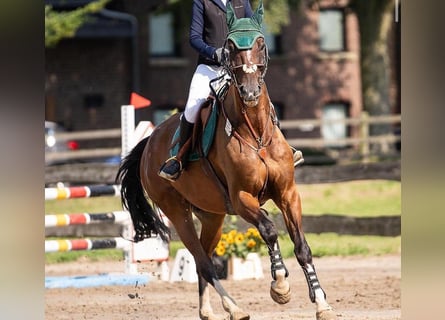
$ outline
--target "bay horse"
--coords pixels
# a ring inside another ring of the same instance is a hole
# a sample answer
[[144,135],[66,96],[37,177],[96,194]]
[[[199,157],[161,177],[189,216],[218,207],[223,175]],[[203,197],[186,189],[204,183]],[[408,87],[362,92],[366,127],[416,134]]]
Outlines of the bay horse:
[[[289,273],[282,259],[278,242],[278,233],[266,210],[261,207],[267,200],[272,199],[282,213],[289,234],[294,244],[294,252],[307,280],[310,300],[316,304],[316,318],[322,320],[337,319],[336,314],[327,302],[325,293],[321,287],[312,260],[311,250],[306,241],[302,227],[302,214],[301,199],[295,182],[292,151],[277,126],[276,119],[264,79],[268,61],[267,47],[261,29],[263,14],[263,6],[261,1],[251,18],[237,18],[229,2],[227,6],[227,21],[229,29],[225,47],[228,51],[223,64],[231,78],[224,98],[218,106],[218,116],[213,143],[206,157],[190,162],[178,180],[171,182],[158,176],[158,170],[170,153],[172,139],[179,122],[180,114],[175,114],[158,126],[149,137],[139,142],[123,160],[118,171],[116,179],[121,185],[121,194],[123,205],[130,213],[136,234],[133,240],[138,241],[157,233],[166,240],[169,235],[169,230],[151,205],[147,202],[147,198],[165,214],[174,226],[181,240],[193,256],[197,267],[199,296],[199,317],[208,320],[219,319],[212,311],[209,295],[209,283],[220,296],[223,307],[231,320],[243,320],[251,318],[225,290],[218,278],[211,257],[222,233],[222,227],[226,214],[238,215],[258,229],[267,247],[270,258],[272,279],[270,293],[273,300],[282,305],[290,301],[290,288],[287,279]],[[200,236],[195,229],[192,212],[201,221]]]

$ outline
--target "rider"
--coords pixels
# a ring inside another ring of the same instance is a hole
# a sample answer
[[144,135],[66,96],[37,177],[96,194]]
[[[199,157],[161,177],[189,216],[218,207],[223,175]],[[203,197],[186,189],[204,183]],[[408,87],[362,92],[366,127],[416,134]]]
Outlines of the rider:
[[[187,160],[190,143],[185,144],[189,139],[201,105],[206,100],[210,93],[209,82],[223,74],[223,70],[221,63],[224,48],[223,47],[228,31],[226,20],[226,6],[227,2],[231,3],[237,18],[250,17],[253,15],[249,0],[193,0],[192,11],[192,17],[189,35],[191,45],[199,54],[197,67],[191,81],[188,99],[183,113],[180,119],[178,156],[167,159],[160,169],[158,175],[171,181],[178,179]],[[302,158],[300,150],[294,153],[294,162]]]

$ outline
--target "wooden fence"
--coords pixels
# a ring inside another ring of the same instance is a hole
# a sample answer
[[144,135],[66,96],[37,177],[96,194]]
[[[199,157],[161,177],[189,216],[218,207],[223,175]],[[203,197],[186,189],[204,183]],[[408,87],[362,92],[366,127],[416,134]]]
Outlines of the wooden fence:
[[380,144],[381,150],[386,151],[390,149],[388,145],[393,144],[401,141],[401,136],[393,132],[388,134],[378,135],[370,135],[370,125],[383,125],[396,124],[400,125],[401,121],[401,114],[391,115],[369,116],[367,112],[362,112],[359,118],[331,119],[327,120],[319,119],[289,120],[280,121],[282,130],[287,130],[298,129],[303,130],[309,126],[310,128],[320,127],[324,125],[339,124],[352,127],[354,126],[358,127],[359,137],[349,137],[332,140],[328,140],[321,137],[317,138],[299,138],[287,139],[289,144],[302,148],[306,147],[319,148],[328,148],[333,145],[350,146],[357,147],[365,163],[371,154],[370,149],[371,144]]
[[[282,130],[286,130],[301,129],[309,127],[313,128],[331,124],[336,124],[340,123],[347,126],[358,126],[360,133],[358,137],[349,137],[333,140],[327,140],[321,137],[307,138],[293,138],[287,139],[289,144],[303,148],[307,147],[325,149],[333,145],[337,145],[357,147],[365,163],[371,154],[371,144],[381,144],[382,150],[386,150],[390,144],[400,142],[401,138],[399,134],[370,135],[370,125],[395,124],[401,124],[401,114],[394,115],[370,116],[364,111],[359,118],[349,118],[334,120],[312,119],[290,120],[284,120],[280,121]],[[98,148],[46,153],[45,160],[52,162],[79,159],[117,156],[121,154],[121,147],[109,148]],[[61,141],[76,140],[86,140],[115,139],[121,137],[121,128],[109,129],[59,133],[55,135],[56,139]]]

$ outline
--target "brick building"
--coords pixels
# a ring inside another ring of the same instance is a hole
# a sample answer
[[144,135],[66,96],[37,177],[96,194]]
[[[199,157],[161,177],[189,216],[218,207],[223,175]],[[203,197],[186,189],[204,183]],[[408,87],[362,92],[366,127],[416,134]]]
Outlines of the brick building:
[[[72,39],[64,39],[54,48],[46,48],[46,119],[60,122],[72,130],[115,128],[120,126],[120,105],[129,104],[130,93],[134,91],[152,100],[151,107],[137,111],[137,120],[151,120],[157,125],[172,108],[182,109],[187,98],[189,84],[196,65],[196,54],[188,43],[188,21],[183,21],[187,15],[176,10],[155,11],[164,1],[113,0],[107,5],[107,9],[95,15],[96,20],[85,24]],[[277,108],[281,119],[301,119],[327,117],[357,117],[362,109],[361,83],[359,59],[360,54],[358,24],[356,15],[345,8],[348,0],[336,1],[322,1],[318,8],[303,7],[290,13],[291,21],[278,36],[267,35],[271,58],[266,79],[270,96]],[[309,126],[288,133],[289,137],[302,137],[356,135],[340,124],[331,132]],[[59,0],[45,0],[56,8],[67,10],[67,2]],[[87,0],[67,1],[74,6],[91,2]]]

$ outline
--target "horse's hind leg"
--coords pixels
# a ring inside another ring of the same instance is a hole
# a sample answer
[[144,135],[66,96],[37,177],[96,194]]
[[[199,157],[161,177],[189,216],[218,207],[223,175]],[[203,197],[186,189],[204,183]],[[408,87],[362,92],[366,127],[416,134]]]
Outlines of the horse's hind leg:
[[280,209],[282,210],[284,219],[290,236],[294,244],[294,252],[299,263],[305,275],[309,290],[309,296],[311,301],[317,305],[317,320],[333,320],[337,319],[336,314],[326,300],[326,295],[319,282],[312,259],[312,255],[311,250],[305,238],[302,226],[302,219],[301,200],[298,192],[296,188],[288,192],[289,197],[283,201],[279,201],[275,203],[281,203]]
[[[217,244],[221,236],[223,221],[224,223],[224,215],[216,215],[207,213],[202,211],[196,210],[195,212],[202,225],[200,238],[201,244],[208,257],[210,259]],[[210,302],[209,289],[209,282],[203,277],[199,275],[199,286],[200,318],[203,319],[210,320],[219,319],[213,312]],[[243,311],[237,306],[232,298],[227,295],[222,295],[221,297],[223,306],[226,311],[230,313],[230,319],[250,319],[249,315]]]
[[[209,225],[209,219],[205,213],[199,212],[197,216],[200,220],[202,225],[200,238],[201,244],[206,253],[210,257],[221,235],[222,226],[224,219],[223,215],[215,217],[213,224]],[[210,301],[210,296],[209,291],[210,287],[207,281],[201,276],[199,276],[199,311],[200,319],[205,320],[212,320],[219,319],[213,312]]]
[[[248,314],[244,313],[236,304],[234,300],[230,297],[222,286],[216,274],[215,268],[209,256],[208,252],[204,248],[199,239],[193,222],[192,211],[189,204],[187,204],[181,199],[175,199],[173,194],[169,194],[169,202],[160,204],[162,211],[168,213],[168,217],[174,226],[180,238],[186,247],[192,254],[196,263],[199,282],[200,298],[200,303],[202,300],[203,310],[203,314],[200,313],[201,320],[213,318],[206,318],[205,312],[209,310],[210,305],[208,301],[208,284],[212,285],[220,296],[222,300],[224,309],[230,313],[230,320],[247,320],[250,318]],[[202,226],[203,232],[201,236],[204,238],[210,238],[211,231],[215,233],[220,227],[221,221],[214,222],[217,226],[216,231],[212,229],[213,224],[203,221]],[[217,241],[215,237],[212,242]],[[211,244],[206,246],[210,248]]]

